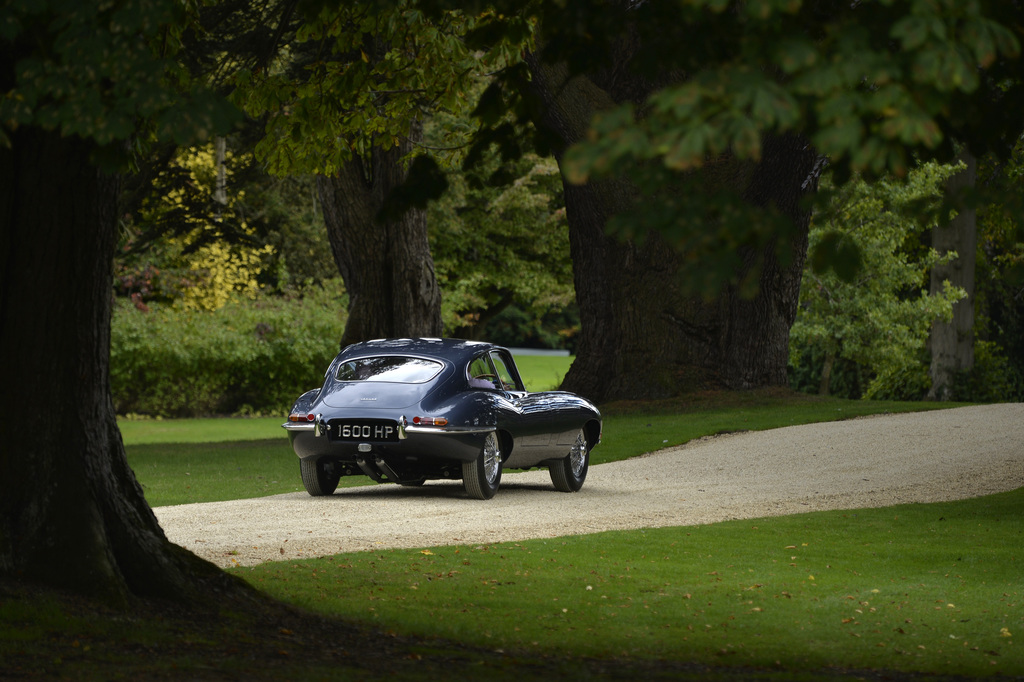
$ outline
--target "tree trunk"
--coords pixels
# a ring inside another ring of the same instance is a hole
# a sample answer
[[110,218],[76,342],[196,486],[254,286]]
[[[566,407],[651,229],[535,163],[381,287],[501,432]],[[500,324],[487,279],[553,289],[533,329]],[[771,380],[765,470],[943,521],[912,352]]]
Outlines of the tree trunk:
[[830,393],[830,386],[832,370],[836,359],[836,354],[829,350],[826,354],[823,365],[818,394],[821,396],[828,396]]
[[222,219],[223,213],[227,205],[226,151],[226,138],[218,135],[215,139],[215,165],[216,175],[214,196],[215,210],[215,218],[219,223]]
[[[763,161],[754,168],[742,190],[745,199],[756,206],[774,205],[796,224],[785,263],[776,258],[774,242],[759,253],[747,252],[740,277],[758,266],[758,287],[752,299],[729,287],[711,302],[682,290],[675,274],[693,265],[657,235],[649,235],[643,244],[620,241],[605,234],[608,219],[629,206],[637,194],[628,180],[620,178],[577,186],[564,184],[577,298],[582,326],[575,360],[562,386],[596,401],[660,398],[709,387],[740,389],[786,384],[789,330],[796,316],[801,272],[806,254],[809,214],[799,204],[805,194],[814,190],[817,156],[805,141],[792,136],[765,140]],[[544,109],[538,123],[559,137],[565,148],[582,139],[594,112],[611,105],[617,99],[584,76],[567,79],[562,68],[544,64],[531,54],[532,86]]]
[[[946,265],[935,266],[931,272],[930,289],[933,293],[942,290],[945,280],[967,291],[967,297],[954,304],[952,321],[933,323],[929,343],[931,354],[930,374],[932,383],[927,399],[947,401],[955,398],[953,383],[956,374],[971,369],[974,364],[974,335],[975,255],[977,244],[976,212],[973,207],[961,206],[956,217],[947,224],[933,228],[933,246],[941,255],[956,250],[958,257]],[[955,198],[964,191],[973,187],[976,181],[976,158],[966,149],[959,158],[967,166],[947,181],[947,194]]]
[[368,159],[355,156],[334,177],[317,177],[318,190],[332,251],[349,295],[348,318],[341,342],[341,347],[360,341],[377,338],[417,336],[439,336],[442,332],[440,292],[428,243],[425,209],[411,209],[395,220],[379,220],[378,216],[393,189],[404,181],[407,174],[401,158],[411,150],[412,141],[421,138],[421,125],[416,123],[407,141],[386,150],[374,145]]
[[12,135],[12,147],[0,150],[0,355],[4,360],[4,385],[0,398],[0,576],[37,582],[123,602],[132,595],[182,598],[196,594],[197,577],[228,576],[167,540],[127,462],[110,395],[108,370],[112,289],[112,256],[117,233],[118,179],[97,170],[90,161],[91,145],[80,140],[25,127]]

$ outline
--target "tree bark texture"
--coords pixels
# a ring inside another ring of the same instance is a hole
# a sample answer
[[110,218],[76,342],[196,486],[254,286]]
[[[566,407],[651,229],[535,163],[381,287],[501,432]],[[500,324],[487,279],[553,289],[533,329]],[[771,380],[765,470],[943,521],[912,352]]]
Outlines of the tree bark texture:
[[317,178],[318,190],[333,255],[349,295],[348,319],[340,344],[342,348],[352,343],[377,338],[427,336],[439,336],[442,332],[441,299],[427,236],[426,210],[413,208],[394,220],[377,218],[391,192],[405,180],[406,172],[402,159],[421,135],[421,126],[417,122],[410,133],[410,138],[398,146],[384,149],[375,145],[367,158],[354,156],[335,176]]
[[[677,284],[676,275],[683,267],[698,267],[657,235],[651,234],[641,245],[607,236],[605,226],[610,218],[627,207],[637,194],[627,178],[604,180],[579,186],[564,183],[576,293],[582,321],[576,358],[562,386],[596,401],[662,398],[704,388],[744,389],[787,384],[788,335],[797,311],[801,272],[806,255],[809,213],[800,206],[801,199],[816,188],[817,155],[803,139],[793,136],[766,139],[762,161],[749,173],[743,174],[743,198],[756,206],[774,205],[795,224],[788,258],[778,259],[773,242],[760,253],[745,253],[742,275],[759,266],[758,287],[753,298],[742,296],[737,289],[727,288],[712,300],[688,294]],[[586,77],[567,78],[560,67],[542,63],[532,54],[528,60],[531,69],[533,93],[540,101],[543,113],[538,123],[557,135],[565,148],[582,139],[595,111],[612,105],[618,98]]]
[[0,398],[0,574],[124,602],[130,595],[180,597],[192,594],[197,576],[223,575],[215,567],[167,541],[127,462],[108,387],[112,256],[117,233],[118,179],[97,170],[90,161],[91,146],[83,141],[25,127],[12,135],[12,147],[0,150],[0,355],[4,360],[4,386]]
[[[931,354],[930,374],[932,385],[928,395],[929,400],[954,400],[954,380],[957,373],[969,370],[974,366],[974,318],[976,250],[977,244],[976,212],[973,207],[963,206],[949,223],[933,228],[932,246],[943,255],[955,250],[959,256],[947,264],[933,267],[930,278],[930,291],[935,292],[941,291],[946,281],[965,290],[968,296],[954,304],[952,321],[948,322],[938,321],[933,323],[929,343]],[[976,158],[966,150],[960,156],[966,167],[947,180],[947,193],[955,197],[964,190],[973,187],[976,181]]]

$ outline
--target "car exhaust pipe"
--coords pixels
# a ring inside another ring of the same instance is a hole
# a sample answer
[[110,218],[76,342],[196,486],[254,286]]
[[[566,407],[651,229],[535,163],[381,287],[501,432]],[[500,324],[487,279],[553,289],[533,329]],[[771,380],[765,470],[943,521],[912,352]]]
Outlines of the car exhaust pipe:
[[377,456],[375,459],[375,464],[378,470],[380,470],[387,478],[389,480],[393,482],[398,482],[401,480],[398,475],[381,457]]
[[363,457],[357,457],[355,461],[364,474],[376,482],[381,483],[386,482],[381,472],[375,467],[373,463],[369,462]]

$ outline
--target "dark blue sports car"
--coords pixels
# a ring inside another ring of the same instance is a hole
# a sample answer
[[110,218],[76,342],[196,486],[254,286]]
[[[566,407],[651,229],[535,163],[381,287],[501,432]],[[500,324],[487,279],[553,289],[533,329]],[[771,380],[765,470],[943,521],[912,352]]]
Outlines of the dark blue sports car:
[[333,495],[341,476],[364,475],[378,482],[392,482],[408,486],[422,485],[428,479],[462,479],[467,494],[476,499],[491,499],[497,491],[503,469],[547,468],[556,490],[578,492],[587,476],[590,450],[601,441],[601,414],[591,403],[569,392],[526,392],[510,350],[488,343],[450,339],[387,339],[355,344],[344,349],[329,366],[322,387],[299,396],[284,427],[299,458],[302,481],[310,495]]

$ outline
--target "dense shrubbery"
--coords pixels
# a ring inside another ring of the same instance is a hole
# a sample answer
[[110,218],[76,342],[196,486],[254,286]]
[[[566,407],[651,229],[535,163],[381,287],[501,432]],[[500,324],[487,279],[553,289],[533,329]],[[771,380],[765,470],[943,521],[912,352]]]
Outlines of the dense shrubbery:
[[962,400],[980,402],[1024,401],[1024,380],[1018,367],[1013,364],[996,343],[978,340],[975,344],[975,364],[971,370],[959,373],[955,378],[954,390],[957,397]]
[[[838,362],[832,372],[830,394],[840,398],[857,399],[915,401],[926,399],[930,385],[929,367],[930,357],[927,350],[921,350],[913,361],[875,375],[867,368],[854,362],[845,360]],[[1024,377],[1002,349],[995,343],[979,340],[975,343],[975,364],[971,371],[958,373],[955,380],[956,400],[966,402],[1012,402],[1024,400]],[[819,392],[822,363],[819,352],[809,346],[804,346],[792,353],[789,367],[790,385],[794,389],[810,393]],[[791,347],[797,345],[795,341],[791,341]]]
[[[926,399],[931,387],[929,333],[934,320],[949,320],[953,303],[967,292],[950,287],[927,294],[931,269],[943,259],[929,245],[927,228],[944,218],[940,201],[942,185],[957,168],[924,163],[902,179],[890,178],[870,184],[857,180],[832,193],[830,203],[814,215],[809,238],[811,248],[801,287],[799,312],[791,331],[789,375],[793,389],[848,398],[913,401]],[[957,376],[953,385],[955,400],[973,402],[1012,401],[1024,398],[1024,360],[1020,297],[1024,280],[1014,268],[1024,263],[1024,254],[1002,212],[993,210],[978,226],[979,248],[974,255],[978,273],[975,279],[975,345],[974,368]],[[859,262],[859,269],[846,273],[855,279],[846,282],[836,271],[817,272],[814,267],[816,247],[831,240],[849,250],[848,261]],[[827,175],[822,181],[823,188],[831,189]],[[920,213],[931,206],[932,214]]]
[[170,306],[155,306],[148,312],[139,311],[130,302],[118,301],[113,315],[111,353],[111,386],[117,413],[173,417],[225,414],[285,413],[299,394],[321,384],[323,371],[337,352],[347,306],[339,284],[324,289],[310,290],[300,299],[265,299],[231,303],[215,313],[186,310]]

